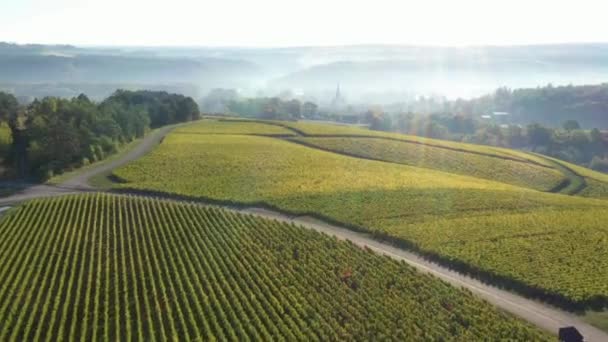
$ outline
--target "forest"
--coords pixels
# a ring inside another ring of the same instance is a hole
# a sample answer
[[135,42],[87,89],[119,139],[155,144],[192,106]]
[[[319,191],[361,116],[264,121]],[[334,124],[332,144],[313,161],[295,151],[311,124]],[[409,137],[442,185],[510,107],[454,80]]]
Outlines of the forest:
[[199,119],[200,115],[198,106],[191,97],[163,92],[118,90],[99,104],[90,100],[84,93],[71,99],[48,97],[37,99],[27,106],[20,105],[13,95],[0,92],[0,121],[4,127],[8,126],[10,133],[9,146],[5,148],[1,157],[5,167],[3,178],[22,178],[38,180],[44,180],[71,168],[82,166],[102,159],[115,152],[124,144],[143,136],[151,129],[166,125]]

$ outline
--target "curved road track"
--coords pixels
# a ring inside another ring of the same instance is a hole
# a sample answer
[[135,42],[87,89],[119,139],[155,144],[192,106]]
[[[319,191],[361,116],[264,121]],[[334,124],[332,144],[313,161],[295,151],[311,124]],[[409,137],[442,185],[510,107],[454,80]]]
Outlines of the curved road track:
[[[556,335],[559,327],[574,326],[585,336],[586,341],[608,341],[608,333],[583,322],[578,316],[553,307],[544,303],[528,299],[518,295],[484,283],[480,281],[424,259],[413,253],[376,240],[365,234],[360,233],[307,216],[290,216],[285,214],[256,207],[246,208],[213,205],[199,201],[193,201],[198,204],[223,208],[232,211],[292,223],[330,235],[342,240],[348,240],[358,246],[370,248],[376,252],[398,260],[403,260],[420,271],[429,273],[457,287],[465,288],[498,307],[524,319],[537,326]],[[141,143],[122,157],[110,162],[105,163],[81,173],[58,186],[44,185],[36,185],[16,194],[0,199],[0,207],[21,202],[32,198],[58,196],[66,194],[96,191],[87,183],[91,177],[108,172],[141,157],[158,145],[162,140],[175,126],[161,128],[143,139]]]
[[163,127],[151,133],[147,136],[135,147],[120,158],[92,167],[84,171],[79,173],[72,178],[57,185],[49,185],[45,184],[35,185],[28,187],[22,191],[7,197],[0,198],[0,206],[35,198],[55,196],[96,190],[87,183],[93,177],[105,173],[124,165],[141,157],[157,146],[168,133],[177,126],[172,125]]

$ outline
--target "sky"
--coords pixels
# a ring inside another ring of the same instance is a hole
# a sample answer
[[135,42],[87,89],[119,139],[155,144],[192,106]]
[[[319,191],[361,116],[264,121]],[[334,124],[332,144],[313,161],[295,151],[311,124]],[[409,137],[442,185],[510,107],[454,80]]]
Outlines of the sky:
[[0,41],[49,44],[148,46],[240,46],[263,47],[377,44],[468,46],[466,45],[507,45],[600,42],[608,42],[608,26],[606,22],[608,6],[605,0],[414,0],[310,0],[300,1],[278,0],[96,0],[1,0],[0,5]]

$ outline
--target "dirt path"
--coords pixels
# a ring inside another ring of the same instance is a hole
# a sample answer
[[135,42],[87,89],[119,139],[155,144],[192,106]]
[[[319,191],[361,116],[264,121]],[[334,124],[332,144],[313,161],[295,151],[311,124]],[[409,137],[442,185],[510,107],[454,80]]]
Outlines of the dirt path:
[[92,177],[109,172],[114,169],[124,165],[141,157],[156,147],[167,134],[177,126],[173,125],[163,127],[151,133],[147,136],[135,147],[120,158],[101,164],[97,167],[93,167],[60,184],[56,185],[40,184],[27,187],[23,190],[7,197],[0,198],[0,206],[11,204],[34,198],[55,196],[96,190],[88,184],[89,181]]
[[60,187],[88,189],[94,189],[87,183],[91,178],[97,175],[111,171],[143,156],[156,147],[169,132],[177,127],[173,125],[163,127],[145,137],[138,145],[121,158],[117,159],[81,173],[75,177],[60,184]]
[[[330,224],[308,216],[291,216],[261,208],[237,208],[229,206],[221,206],[200,202],[196,204],[219,207],[232,211],[295,224],[333,236],[343,240],[348,240],[361,247],[367,247],[377,252],[398,260],[402,260],[413,266],[422,272],[427,272],[457,287],[465,288],[498,307],[524,319],[541,328],[555,334],[560,327],[574,325],[584,335],[587,341],[608,341],[608,334],[584,322],[577,316],[552,307],[546,304],[532,300],[481,282],[437,264],[428,261],[415,254],[382,242],[377,241],[365,234],[356,232],[340,226]],[[96,191],[89,186],[88,180],[92,177],[119,167],[144,155],[157,145],[162,139],[174,127],[165,127],[147,137],[135,148],[122,157],[116,160],[91,169],[57,186],[41,185],[34,186],[14,195],[0,199],[0,207],[34,198],[56,196],[79,192]]]

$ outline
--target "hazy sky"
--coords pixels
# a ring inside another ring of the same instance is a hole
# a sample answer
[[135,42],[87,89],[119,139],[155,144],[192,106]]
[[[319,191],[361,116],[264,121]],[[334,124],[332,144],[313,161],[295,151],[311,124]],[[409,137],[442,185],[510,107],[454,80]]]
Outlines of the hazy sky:
[[523,44],[569,42],[608,42],[608,6],[605,0],[409,0],[310,0],[300,1],[278,0],[96,0],[1,0],[0,5],[0,41],[24,43],[65,43],[83,45],[201,45],[278,46],[356,44],[421,44],[436,45]]

